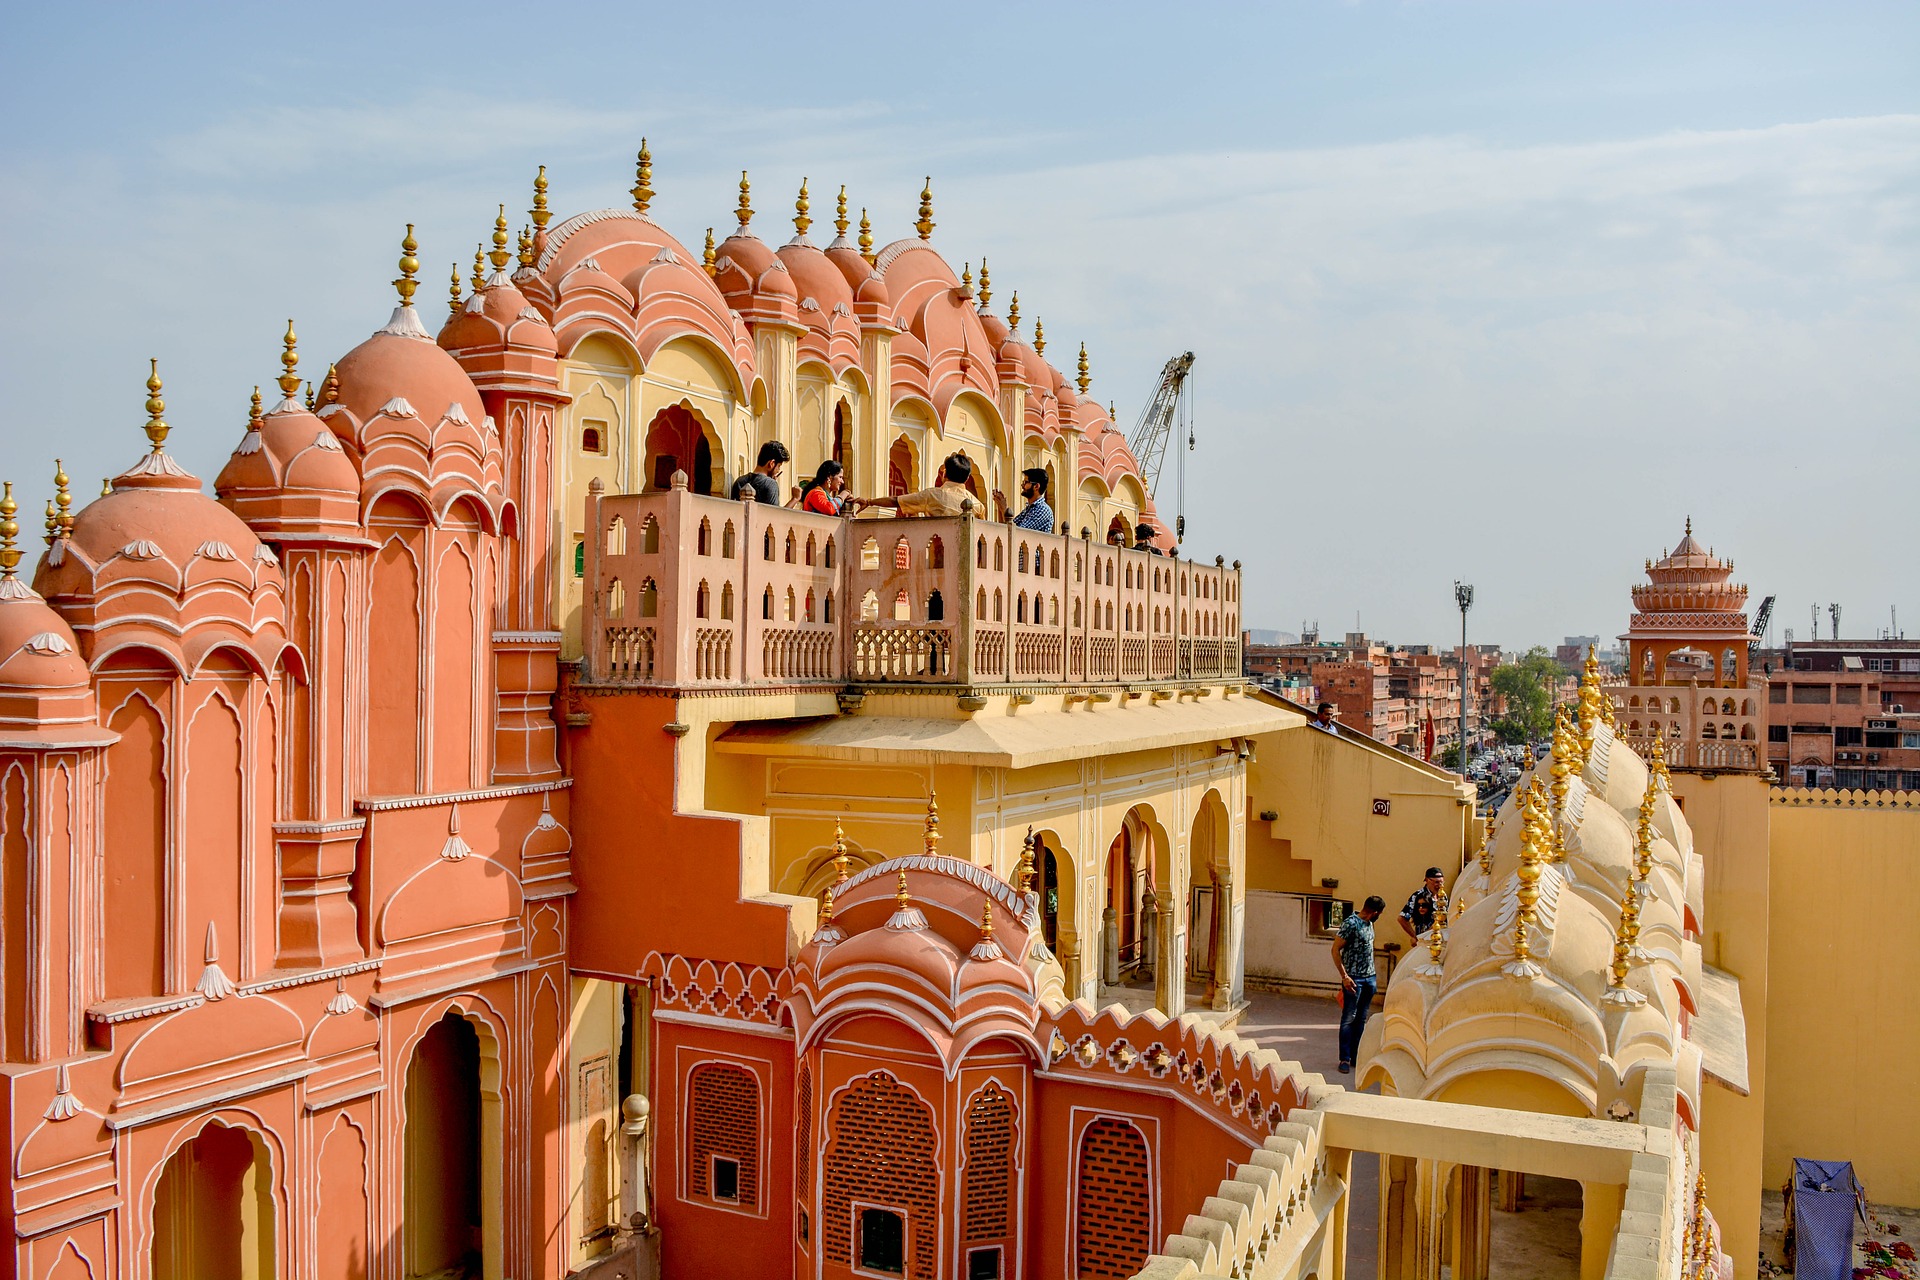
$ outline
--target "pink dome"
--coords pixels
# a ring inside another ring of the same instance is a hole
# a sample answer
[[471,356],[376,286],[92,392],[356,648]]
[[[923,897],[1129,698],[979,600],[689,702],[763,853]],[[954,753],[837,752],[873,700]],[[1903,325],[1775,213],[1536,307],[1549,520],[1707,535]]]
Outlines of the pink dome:
[[[429,338],[395,333],[391,324],[352,349],[337,364],[341,403],[357,425],[365,423],[397,399],[404,400],[421,420],[430,423],[441,420],[456,403],[472,423],[481,423],[486,415],[482,399],[459,364]],[[349,443],[360,446],[357,434]]]
[[90,674],[72,630],[61,616],[17,578],[0,580],[0,698],[13,691],[41,693],[90,689]]

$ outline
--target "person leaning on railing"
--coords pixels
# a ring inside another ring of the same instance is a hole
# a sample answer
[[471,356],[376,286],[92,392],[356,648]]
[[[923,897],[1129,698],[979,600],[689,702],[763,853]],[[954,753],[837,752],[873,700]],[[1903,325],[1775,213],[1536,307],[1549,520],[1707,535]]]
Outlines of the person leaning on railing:
[[[1054,514],[1047,500],[1048,476],[1044,469],[1035,468],[1022,471],[1020,494],[1026,505],[1010,522],[1016,527],[1038,532],[1053,532]],[[998,511],[998,520],[1009,522],[1009,507],[1003,494],[997,489],[992,492]]]
[[901,516],[955,516],[968,514],[979,509],[979,504],[967,491],[965,487],[972,476],[972,464],[964,453],[954,453],[943,461],[939,480],[933,487],[893,497],[879,497],[868,499],[848,499],[856,511],[870,508],[891,509]]
[[821,463],[814,477],[803,484],[789,505],[817,514],[839,516],[849,501],[843,467],[839,462],[829,459]]

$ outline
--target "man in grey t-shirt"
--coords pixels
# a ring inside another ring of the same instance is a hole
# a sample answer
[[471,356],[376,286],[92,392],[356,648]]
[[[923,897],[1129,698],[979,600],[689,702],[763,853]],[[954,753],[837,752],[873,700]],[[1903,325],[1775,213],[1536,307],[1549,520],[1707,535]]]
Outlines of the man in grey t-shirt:
[[1337,940],[1332,945],[1331,954],[1342,980],[1342,1007],[1339,1031],[1339,1072],[1350,1073],[1376,990],[1373,921],[1384,911],[1385,900],[1376,895],[1367,898],[1359,911],[1342,920]]

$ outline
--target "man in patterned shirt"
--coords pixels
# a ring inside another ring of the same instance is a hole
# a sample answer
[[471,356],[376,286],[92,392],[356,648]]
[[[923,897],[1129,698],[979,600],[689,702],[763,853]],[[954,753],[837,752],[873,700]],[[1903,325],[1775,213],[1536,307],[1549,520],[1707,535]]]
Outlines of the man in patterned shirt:
[[1385,900],[1376,895],[1367,898],[1359,911],[1346,917],[1341,924],[1337,940],[1332,944],[1331,953],[1342,981],[1342,1007],[1339,1031],[1339,1072],[1351,1072],[1376,989],[1373,922],[1384,910]]
[[1438,910],[1445,906],[1444,875],[1441,867],[1428,867],[1423,886],[1412,893],[1399,915],[1399,925],[1410,939],[1416,940],[1433,926]]
[[[1019,494],[1027,505],[1010,521],[1015,527],[1042,532],[1053,532],[1055,527],[1053,513],[1046,499],[1048,476],[1044,470],[1035,468],[1023,471]],[[1006,519],[1007,506],[1002,495],[996,490],[994,495],[999,504],[1002,519]]]

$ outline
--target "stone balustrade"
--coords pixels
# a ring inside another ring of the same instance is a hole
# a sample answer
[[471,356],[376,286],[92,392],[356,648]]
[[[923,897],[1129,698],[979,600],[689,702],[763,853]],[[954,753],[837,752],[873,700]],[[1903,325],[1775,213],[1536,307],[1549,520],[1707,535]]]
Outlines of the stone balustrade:
[[971,518],[849,519],[691,494],[677,475],[672,489],[637,495],[589,494],[582,571],[586,592],[583,675],[588,682],[673,686],[1122,684],[1237,679],[1241,673],[1239,565],[1207,565]]

